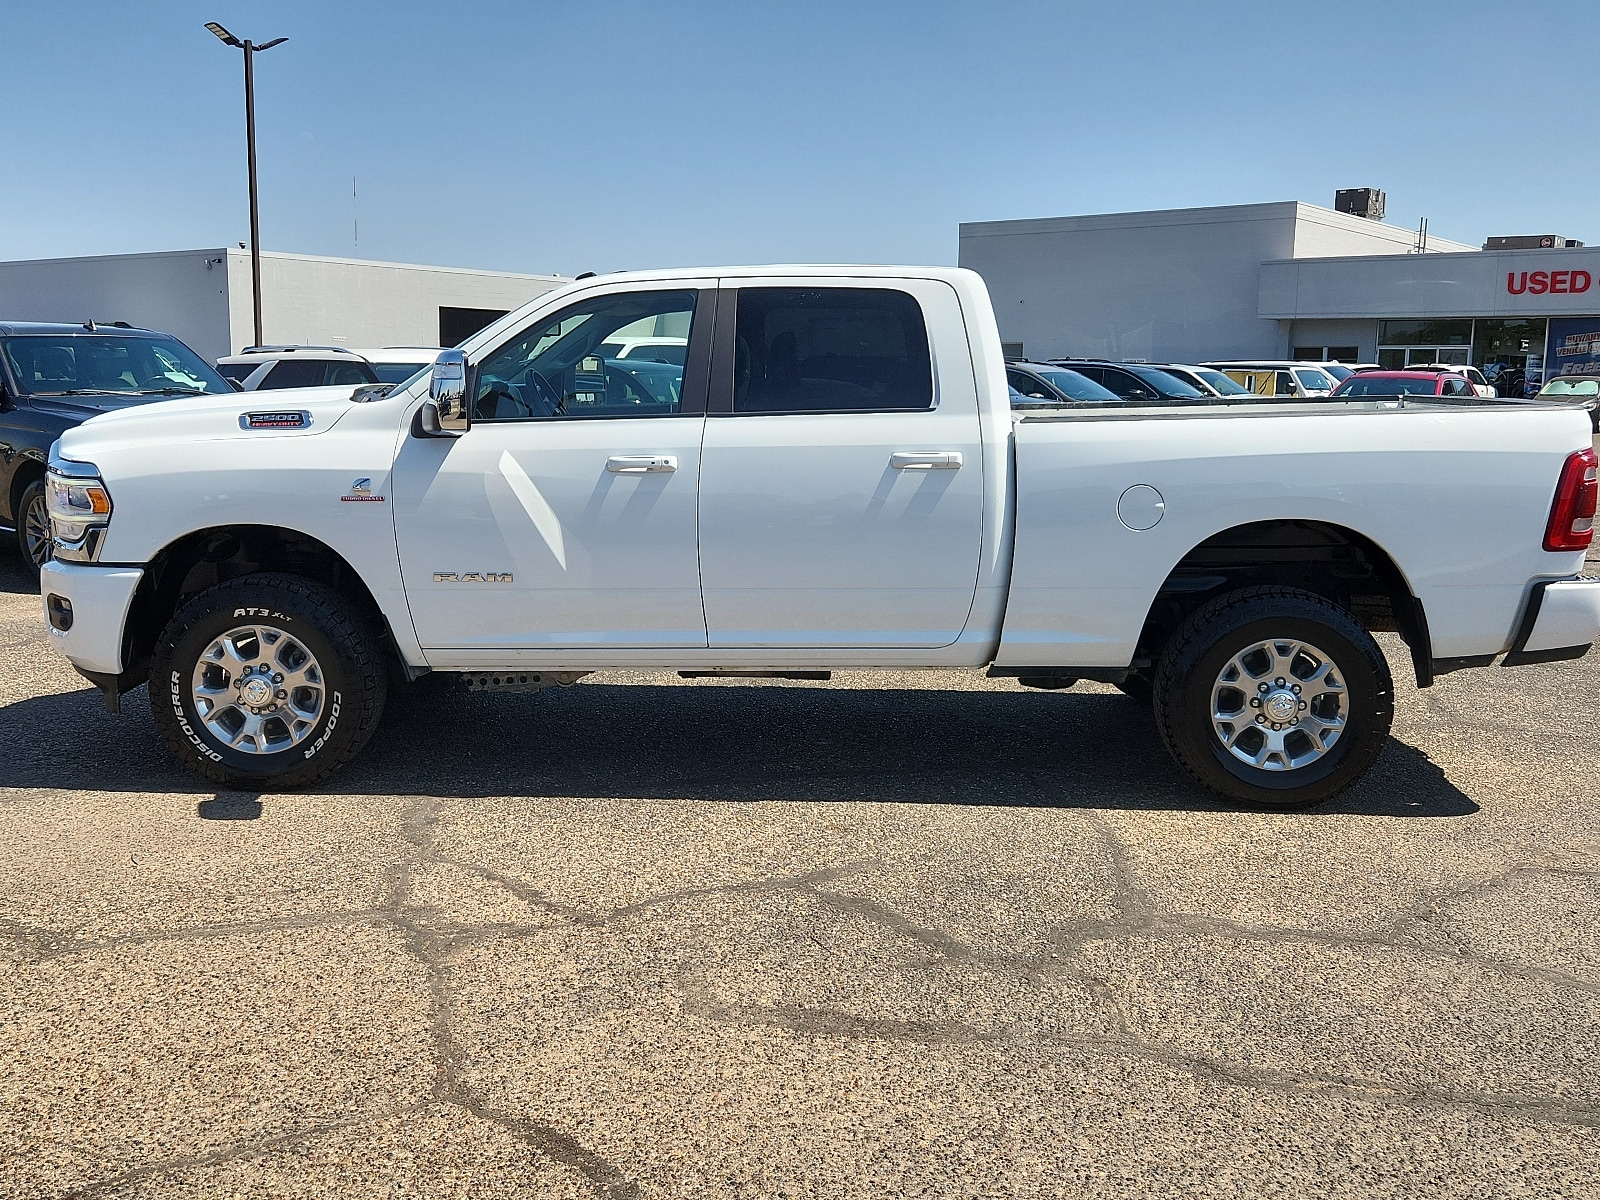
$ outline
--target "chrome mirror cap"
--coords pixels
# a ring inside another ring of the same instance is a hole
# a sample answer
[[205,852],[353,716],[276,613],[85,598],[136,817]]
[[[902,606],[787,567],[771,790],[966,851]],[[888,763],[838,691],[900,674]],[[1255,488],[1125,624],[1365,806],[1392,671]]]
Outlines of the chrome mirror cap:
[[456,349],[447,349],[440,352],[434,364],[429,385],[429,399],[435,409],[439,430],[448,433],[465,433],[469,427],[470,420],[466,395],[466,361],[463,353]]

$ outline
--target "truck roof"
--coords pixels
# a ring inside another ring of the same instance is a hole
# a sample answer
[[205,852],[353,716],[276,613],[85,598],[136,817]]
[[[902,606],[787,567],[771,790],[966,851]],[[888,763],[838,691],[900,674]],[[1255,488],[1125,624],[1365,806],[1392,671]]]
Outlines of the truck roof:
[[0,321],[0,334],[11,335],[67,335],[96,333],[105,330],[112,330],[121,335],[161,337],[167,336],[141,327],[134,327],[124,322],[82,322],[78,323],[15,321]]
[[611,282],[638,280],[645,281],[713,276],[727,278],[801,276],[942,279],[952,282],[980,279],[977,273],[965,268],[942,266],[914,266],[858,264],[776,264],[757,265],[690,267],[629,271],[590,275],[563,285],[563,290],[573,284],[591,285],[598,281]]

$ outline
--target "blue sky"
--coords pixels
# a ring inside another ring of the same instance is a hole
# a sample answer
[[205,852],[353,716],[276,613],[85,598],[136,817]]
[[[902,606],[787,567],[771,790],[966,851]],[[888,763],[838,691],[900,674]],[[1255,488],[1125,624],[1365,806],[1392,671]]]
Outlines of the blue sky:
[[[1477,245],[1487,234],[1555,232],[1599,242],[1600,153],[1595,152],[1594,3],[1346,0],[1338,4],[834,0],[788,3],[595,0],[460,0],[456,3],[208,0],[11,0],[5,15],[5,186],[0,187],[0,259],[189,248],[234,243],[247,237],[241,59],[202,28],[211,19],[255,40],[291,39],[256,60],[264,249],[540,272],[772,261],[955,262],[957,222],[1295,198],[1329,205],[1337,187],[1376,186],[1388,191],[1390,221]],[[359,178],[359,249],[352,232],[351,176]]]

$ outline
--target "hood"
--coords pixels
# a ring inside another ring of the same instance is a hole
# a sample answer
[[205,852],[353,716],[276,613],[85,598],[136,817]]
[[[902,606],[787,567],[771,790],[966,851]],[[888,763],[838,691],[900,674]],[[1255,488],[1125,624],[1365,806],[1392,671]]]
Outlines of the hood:
[[112,393],[91,393],[66,396],[32,395],[27,398],[29,405],[37,411],[76,421],[86,420],[98,414],[148,406],[154,403],[171,401],[176,397],[155,395],[131,395]]
[[[180,445],[209,441],[240,439],[274,439],[316,436],[331,428],[351,410],[352,387],[348,385],[262,392],[241,392],[161,399],[159,403],[121,405],[103,411],[63,434],[57,446],[68,459],[95,463],[101,450],[155,442]],[[115,401],[123,398],[86,396],[60,398],[93,403],[102,400]]]

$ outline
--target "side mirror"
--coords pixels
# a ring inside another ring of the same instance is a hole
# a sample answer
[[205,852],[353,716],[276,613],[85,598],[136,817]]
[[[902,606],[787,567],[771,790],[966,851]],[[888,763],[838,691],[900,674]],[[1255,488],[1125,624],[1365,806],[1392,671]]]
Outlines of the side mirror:
[[456,436],[464,433],[470,428],[470,416],[467,395],[467,373],[465,356],[460,350],[447,349],[440,352],[434,364],[429,385],[429,400],[423,408],[432,410],[423,414],[423,428],[435,427],[441,435]]

